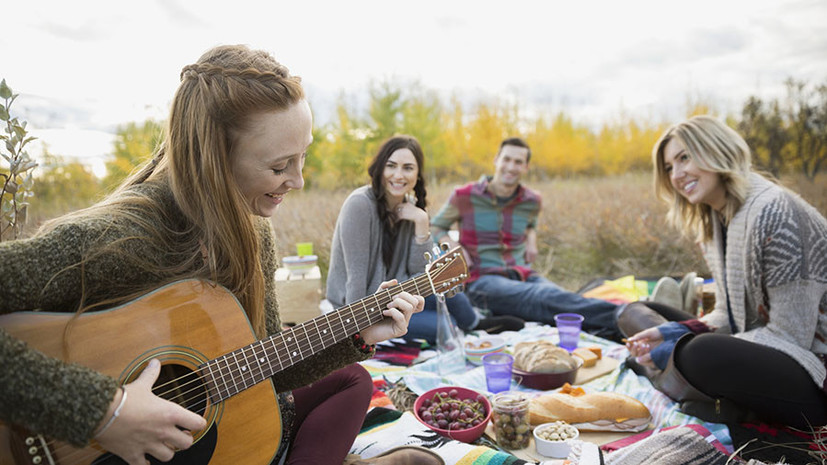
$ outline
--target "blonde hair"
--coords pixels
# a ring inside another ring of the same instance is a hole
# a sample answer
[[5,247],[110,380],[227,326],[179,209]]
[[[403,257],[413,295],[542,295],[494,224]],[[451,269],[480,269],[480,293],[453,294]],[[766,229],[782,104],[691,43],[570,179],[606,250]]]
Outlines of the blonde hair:
[[[216,47],[203,54],[196,63],[184,67],[180,75],[181,81],[173,100],[164,142],[153,159],[145,164],[104,201],[70,217],[86,216],[95,213],[127,218],[147,232],[147,237],[141,237],[160,249],[169,251],[171,265],[163,265],[129,254],[126,244],[133,238],[123,238],[84,258],[83,263],[103,253],[111,253],[128,259],[133,265],[162,277],[167,282],[190,277],[207,278],[225,286],[240,300],[258,336],[263,336],[265,331],[264,305],[265,293],[256,217],[252,213],[232,175],[231,156],[234,139],[252,116],[263,112],[284,110],[303,99],[304,94],[299,77],[292,76],[287,69],[266,52],[237,45]],[[139,184],[168,186],[185,219],[164,217],[164,208],[145,194],[130,188]],[[124,300],[124,294],[139,295],[149,289],[122,290],[119,297],[106,299],[80,310]],[[147,212],[152,219],[146,221]]]
[[654,169],[654,184],[656,195],[670,206],[666,221],[702,243],[712,239],[712,208],[705,204],[692,204],[684,197],[675,191],[664,165],[664,150],[669,141],[675,139],[681,143],[691,158],[699,168],[719,174],[726,193],[725,205],[721,213],[724,223],[728,224],[745,200],[749,189],[748,178],[751,168],[751,154],[748,145],[738,133],[716,118],[705,115],[699,115],[673,125],[664,132],[654,146],[652,154]]

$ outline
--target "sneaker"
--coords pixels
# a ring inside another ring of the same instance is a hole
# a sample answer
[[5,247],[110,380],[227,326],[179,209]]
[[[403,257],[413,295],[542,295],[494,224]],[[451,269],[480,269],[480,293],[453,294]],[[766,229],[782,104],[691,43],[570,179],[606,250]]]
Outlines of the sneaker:
[[672,277],[663,277],[656,283],[649,300],[658,303],[677,309],[681,310],[683,309],[684,301],[680,285]]
[[490,334],[497,334],[504,331],[520,331],[525,325],[525,321],[517,317],[506,315],[501,316],[494,316],[486,317],[480,320],[474,330],[483,330]]

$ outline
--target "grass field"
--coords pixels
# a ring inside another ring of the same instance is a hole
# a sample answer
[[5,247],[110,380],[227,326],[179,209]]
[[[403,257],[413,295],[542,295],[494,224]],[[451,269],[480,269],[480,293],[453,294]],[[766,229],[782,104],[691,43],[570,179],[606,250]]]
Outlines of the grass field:
[[[567,289],[576,290],[595,277],[618,277],[630,274],[640,277],[656,277],[666,275],[681,275],[691,270],[707,276],[707,270],[697,246],[666,225],[665,220],[666,207],[654,198],[650,173],[632,173],[610,177],[587,177],[541,181],[527,181],[527,185],[541,192],[544,202],[538,228],[538,242],[540,254],[533,268]],[[312,242],[322,270],[322,276],[326,276],[332,237],[339,210],[350,191],[305,190],[290,193],[272,220],[276,235],[279,256],[296,255],[296,242]],[[796,192],[827,216],[827,173],[822,173],[813,181],[798,176],[782,177],[782,183]],[[446,200],[455,184],[428,186],[428,210],[433,216]],[[43,220],[59,212],[39,212],[32,209],[22,237],[32,234]]]
[[[630,274],[640,277],[681,275],[692,270],[706,276],[708,272],[697,246],[666,225],[665,220],[666,207],[654,197],[649,172],[610,177],[566,179],[526,183],[543,194],[544,204],[538,228],[539,257],[533,268],[567,289],[576,290],[595,277],[617,277]],[[289,194],[273,219],[280,256],[294,255],[296,242],[312,242],[324,276],[328,265],[331,240],[338,212],[349,191],[304,191]],[[800,177],[782,178],[783,183],[797,192],[822,212],[827,215],[827,173],[823,173],[813,182]],[[447,198],[455,185],[429,186],[428,193],[428,209],[433,216]]]

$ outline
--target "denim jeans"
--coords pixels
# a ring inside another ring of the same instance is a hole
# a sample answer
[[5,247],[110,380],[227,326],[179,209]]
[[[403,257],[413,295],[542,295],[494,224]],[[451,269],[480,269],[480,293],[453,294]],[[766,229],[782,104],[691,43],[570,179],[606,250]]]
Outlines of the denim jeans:
[[585,298],[579,294],[565,290],[552,282],[538,275],[530,275],[526,281],[515,280],[499,275],[484,275],[466,287],[466,293],[474,306],[490,310],[494,315],[513,315],[528,321],[534,321],[554,325],[554,315],[561,313],[577,313],[584,316],[583,331],[617,341],[623,338],[617,327],[615,313],[617,305],[600,299]]
[[[425,299],[425,305],[423,311],[412,316],[408,326],[408,333],[403,337],[406,339],[418,338],[427,340],[430,343],[434,343],[436,339],[437,325],[437,299],[432,295]],[[464,331],[468,331],[476,327],[479,321],[479,315],[473,308],[467,296],[463,293],[459,293],[454,296],[446,299],[446,304],[450,315],[459,328]]]

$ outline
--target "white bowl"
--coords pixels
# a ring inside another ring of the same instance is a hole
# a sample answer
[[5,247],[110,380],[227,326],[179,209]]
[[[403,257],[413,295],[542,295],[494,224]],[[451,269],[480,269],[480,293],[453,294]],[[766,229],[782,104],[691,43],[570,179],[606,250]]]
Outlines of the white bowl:
[[477,338],[466,338],[464,341],[464,351],[469,362],[476,365],[482,365],[482,356],[493,353],[503,352],[506,346],[505,339],[498,336],[484,336]]
[[[571,450],[571,441],[576,440],[579,436],[579,431],[574,427],[563,422],[553,422],[539,425],[534,429],[533,434],[535,442],[535,446],[538,453],[544,456],[554,458],[567,458]],[[574,435],[563,440],[547,440],[541,436],[542,432],[552,428],[559,427],[560,424],[564,424],[566,428],[570,428],[574,430]]]

